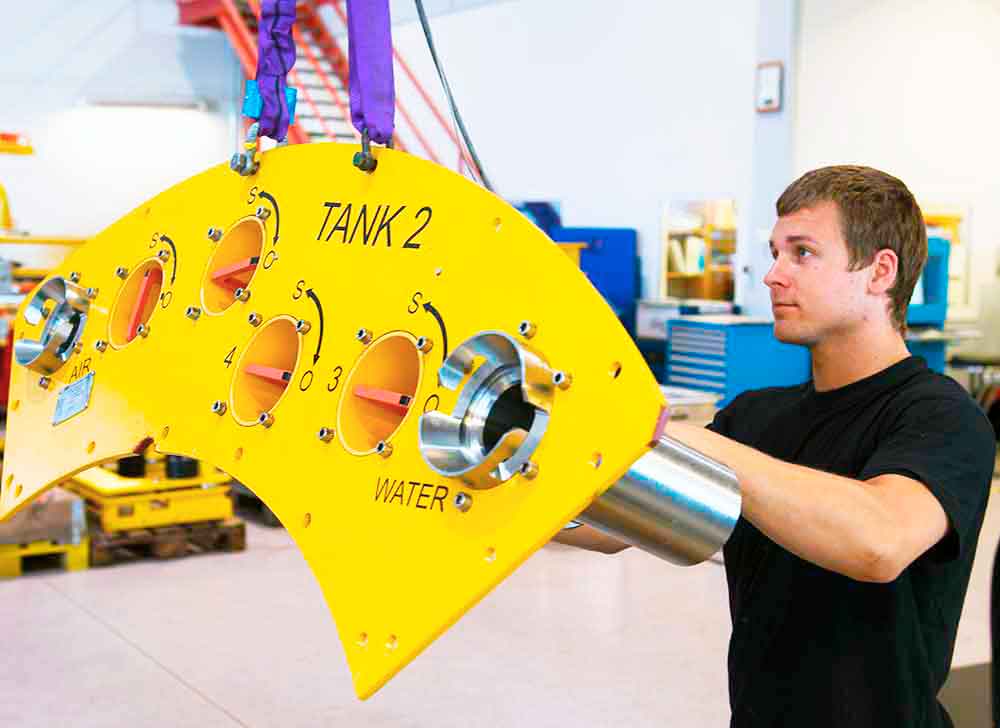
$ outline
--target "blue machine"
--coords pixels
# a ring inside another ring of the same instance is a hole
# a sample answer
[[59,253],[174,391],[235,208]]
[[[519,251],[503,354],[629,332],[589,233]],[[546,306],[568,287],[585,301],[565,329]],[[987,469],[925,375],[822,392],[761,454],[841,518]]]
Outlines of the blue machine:
[[640,274],[637,231],[633,229],[609,228],[555,227],[548,232],[555,242],[578,242],[587,245],[580,252],[580,268],[595,287],[609,303],[627,330],[634,336],[636,303],[639,296]]
[[918,328],[943,330],[947,312],[950,244],[946,239],[933,237],[928,239],[928,259],[922,276],[917,285],[922,296],[923,303],[911,303],[908,308],[907,323],[911,329],[906,342],[911,353],[922,357],[927,361],[928,367],[940,373],[944,372],[946,340],[942,339],[931,340],[921,339]]
[[781,343],[773,336],[773,322],[762,319],[754,319],[735,316],[693,316],[668,320],[667,325],[665,384],[710,391],[723,396],[717,406],[724,407],[739,394],[750,389],[800,384],[811,377],[810,355],[806,347]]

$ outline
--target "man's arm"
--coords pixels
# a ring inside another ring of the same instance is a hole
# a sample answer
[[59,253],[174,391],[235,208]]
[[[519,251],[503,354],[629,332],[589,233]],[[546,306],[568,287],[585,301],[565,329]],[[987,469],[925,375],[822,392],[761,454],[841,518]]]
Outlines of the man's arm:
[[946,535],[949,523],[943,508],[926,486],[918,481],[899,475],[882,475],[867,481],[859,481],[784,462],[705,429],[679,423],[669,423],[666,434],[729,466],[737,475],[743,497],[742,512],[744,517],[775,542],[802,558],[827,569],[860,581],[887,582],[894,580],[908,565]]

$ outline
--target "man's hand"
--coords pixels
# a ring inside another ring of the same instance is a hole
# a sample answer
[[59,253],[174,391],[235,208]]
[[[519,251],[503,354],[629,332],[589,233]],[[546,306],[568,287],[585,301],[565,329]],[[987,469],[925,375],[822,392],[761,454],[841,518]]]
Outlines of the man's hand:
[[612,554],[617,553],[629,547],[629,545],[585,524],[575,528],[561,530],[552,540],[560,543],[606,554]]

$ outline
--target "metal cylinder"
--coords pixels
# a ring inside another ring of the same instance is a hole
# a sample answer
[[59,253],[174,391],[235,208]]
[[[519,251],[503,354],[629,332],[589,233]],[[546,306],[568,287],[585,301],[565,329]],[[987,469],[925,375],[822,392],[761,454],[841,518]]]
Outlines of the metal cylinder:
[[733,531],[741,511],[742,499],[735,473],[726,466],[671,438],[662,437],[655,447],[634,463],[626,474],[579,516],[578,520],[663,559],[679,565],[693,565],[706,560],[723,546]]

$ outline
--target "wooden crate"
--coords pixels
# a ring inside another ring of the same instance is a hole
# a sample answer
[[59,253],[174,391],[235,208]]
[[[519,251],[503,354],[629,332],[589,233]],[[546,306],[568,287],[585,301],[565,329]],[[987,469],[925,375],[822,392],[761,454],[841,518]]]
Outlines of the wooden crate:
[[245,550],[245,526],[242,520],[233,518],[222,521],[166,526],[159,528],[138,529],[107,533],[93,523],[90,538],[90,562],[92,566],[101,566],[148,557],[160,559],[174,558],[212,551],[234,552]]

